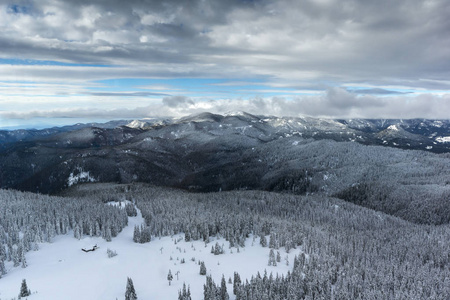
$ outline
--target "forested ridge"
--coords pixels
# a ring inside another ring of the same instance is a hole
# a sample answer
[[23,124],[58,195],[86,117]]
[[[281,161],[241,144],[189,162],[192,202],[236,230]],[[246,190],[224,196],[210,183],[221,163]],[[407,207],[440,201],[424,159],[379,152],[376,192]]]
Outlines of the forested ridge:
[[[153,242],[159,237],[183,233],[185,240],[203,240],[210,248],[215,245],[209,242],[210,237],[223,236],[230,244],[225,247],[242,248],[244,239],[250,238],[264,246],[280,252],[283,258],[293,248],[301,250],[290,273],[281,277],[271,274],[255,274],[251,280],[239,282],[239,273],[235,278],[233,291],[238,299],[446,299],[450,292],[450,225],[437,225],[416,224],[334,198],[321,195],[310,195],[306,196],[259,191],[238,191],[207,193],[195,193],[140,184],[121,185],[103,184],[87,184],[70,189],[62,196],[58,197],[4,190],[0,192],[0,205],[2,209],[0,219],[0,268],[6,263],[26,267],[26,252],[36,250],[40,242],[51,242],[53,236],[60,234],[70,234],[77,238],[88,235],[112,238],[126,225],[127,216],[135,213],[133,205],[106,205],[111,201],[131,201],[141,211],[146,223],[135,229],[135,243]],[[220,299],[224,294],[220,284],[215,284],[210,277],[205,284],[205,299]],[[3,276],[7,270],[2,268]]]

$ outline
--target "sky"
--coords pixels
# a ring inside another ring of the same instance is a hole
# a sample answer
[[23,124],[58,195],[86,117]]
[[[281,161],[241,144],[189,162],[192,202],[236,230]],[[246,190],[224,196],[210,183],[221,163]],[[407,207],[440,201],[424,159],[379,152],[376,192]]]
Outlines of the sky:
[[284,116],[307,116],[329,118],[414,118],[449,119],[450,113],[450,0],[281,0],[277,1],[255,0],[216,1],[196,0],[175,1],[117,0],[38,0],[8,1],[0,0],[0,128],[39,128],[57,125],[116,119],[138,119],[152,117],[179,117],[206,111],[221,113],[241,111],[257,114]]

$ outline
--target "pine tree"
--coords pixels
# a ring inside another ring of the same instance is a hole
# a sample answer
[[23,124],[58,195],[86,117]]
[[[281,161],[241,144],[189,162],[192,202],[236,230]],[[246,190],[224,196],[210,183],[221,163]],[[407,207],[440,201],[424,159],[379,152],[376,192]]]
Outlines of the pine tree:
[[267,240],[265,236],[263,234],[260,239],[260,244],[262,247],[266,247],[267,245]]
[[0,278],[7,273],[6,268],[5,266],[3,257],[0,257]]
[[134,230],[133,236],[133,240],[135,243],[139,243],[141,239],[141,234],[140,229],[138,225],[135,225]]
[[190,288],[189,286],[186,290],[186,286],[184,282],[182,290],[179,291],[179,294],[178,299],[181,300],[191,300]]
[[237,295],[239,288],[241,284],[241,280],[240,275],[236,272],[234,272],[234,276],[233,289],[233,294],[236,295]]
[[111,226],[112,225],[108,224],[106,226],[104,239],[108,242],[110,242],[112,239],[112,233]]
[[21,261],[21,266],[22,268],[26,268],[28,265],[26,259],[25,254],[22,250]]
[[80,240],[82,235],[80,226],[77,224],[76,223],[74,230],[74,237],[79,240]]
[[13,266],[16,267],[20,265],[20,258],[22,258],[18,255],[20,255],[18,247],[14,244],[10,249],[12,249],[11,256],[12,261],[13,259]]
[[185,299],[186,300],[192,300],[191,296],[190,287],[191,286],[188,286],[187,293]]
[[151,241],[151,233],[150,228],[143,224],[141,225],[140,236],[140,243],[147,243]]
[[227,290],[226,283],[224,275],[222,277],[220,291],[220,300],[228,300],[229,298],[229,294],[228,296]]
[[269,257],[268,266],[276,266],[277,264],[275,257],[275,255],[273,249],[270,249]]
[[125,300],[134,300],[138,299],[136,294],[132,279],[128,277],[127,279],[127,283],[125,295]]
[[31,295],[31,291],[28,289],[27,284],[25,279],[23,279],[21,286],[20,292],[18,298],[21,299],[22,297],[26,297]]
[[168,276],[167,274],[167,279],[169,282],[169,287],[171,284],[172,279],[173,281],[173,276],[170,269],[169,268]]
[[200,275],[206,275],[207,270],[206,269],[205,263],[202,261],[200,264]]
[[206,278],[206,282],[204,285],[204,300],[216,300],[217,292],[217,288],[215,284],[210,275],[209,274]]
[[269,248],[278,249],[278,243],[277,238],[275,233],[271,233],[270,235]]

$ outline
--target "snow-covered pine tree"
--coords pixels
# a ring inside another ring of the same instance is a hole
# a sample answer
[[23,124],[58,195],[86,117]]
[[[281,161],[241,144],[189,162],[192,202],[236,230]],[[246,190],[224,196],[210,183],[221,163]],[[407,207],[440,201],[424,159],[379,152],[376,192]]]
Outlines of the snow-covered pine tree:
[[200,264],[200,275],[206,275],[207,269],[206,271],[206,267],[204,262],[203,260]]
[[266,247],[267,245],[267,240],[265,236],[263,234],[260,239],[260,244],[262,247]]
[[80,226],[77,224],[76,224],[73,230],[74,234],[74,237],[79,240],[80,240],[82,235]]
[[31,295],[31,291],[29,290],[25,279],[23,279],[22,282],[19,295],[18,298],[21,299],[22,297],[26,297]]
[[206,282],[204,285],[204,300],[216,300],[217,292],[217,288],[215,284],[210,275],[209,274],[206,278]]
[[226,281],[224,275],[223,275],[221,280],[220,295],[219,299],[222,300],[228,300],[229,298],[229,296],[227,292]]
[[112,233],[111,226],[112,225],[108,224],[106,226],[104,238],[107,242],[110,242],[112,239]]
[[241,284],[241,280],[240,275],[236,272],[234,272],[233,290],[233,294],[237,296],[238,290]]
[[6,269],[4,262],[4,258],[2,257],[0,257],[0,279],[4,274],[5,276],[7,272]]
[[22,268],[26,268],[28,265],[26,260],[25,253],[23,250],[21,253],[21,266]]
[[9,249],[12,249],[11,254],[11,258],[13,262],[13,266],[16,267],[20,265],[20,254],[18,248],[19,247],[15,244]]
[[138,216],[137,215],[137,211],[134,205],[135,204],[129,203],[128,202],[125,206],[125,211],[126,209],[127,216],[132,217]]
[[141,236],[140,227],[137,225],[134,226],[133,240],[135,243],[139,243],[141,239]]
[[213,249],[212,250],[214,254],[215,255],[219,255],[224,253],[223,249],[224,248],[220,246],[218,242],[217,241]]
[[151,232],[149,227],[148,227],[144,224],[141,225],[140,236],[140,243],[147,243],[151,241]]
[[167,274],[167,279],[169,282],[169,287],[171,284],[172,279],[173,281],[173,276],[170,269],[169,268],[168,276]]
[[183,284],[183,288],[179,292],[178,300],[191,300],[190,288],[189,286],[186,290],[186,286],[184,282]]
[[125,300],[136,300],[138,299],[137,296],[132,279],[128,277],[127,279],[127,283],[125,295]]
[[278,249],[278,243],[276,234],[273,231],[270,235],[269,248]]
[[273,249],[270,249],[269,257],[268,266],[276,266],[277,264],[275,256]]

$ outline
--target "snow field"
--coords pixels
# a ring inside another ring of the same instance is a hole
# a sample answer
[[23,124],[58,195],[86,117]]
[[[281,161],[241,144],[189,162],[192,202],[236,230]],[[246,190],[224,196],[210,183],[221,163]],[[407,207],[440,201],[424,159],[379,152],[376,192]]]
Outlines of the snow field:
[[[210,243],[206,245],[203,241],[184,242],[184,234],[179,234],[172,237],[154,238],[150,243],[142,244],[134,243],[132,239],[134,226],[142,224],[144,221],[138,209],[138,217],[129,217],[129,224],[111,243],[97,237],[84,237],[80,240],[75,239],[72,232],[64,236],[57,236],[51,244],[40,244],[40,250],[28,252],[26,256],[28,264],[27,268],[13,268],[11,261],[6,264],[8,272],[0,281],[0,300],[9,300],[18,297],[22,279],[26,279],[28,287],[32,293],[29,300],[45,300],[60,299],[71,300],[124,299],[127,277],[131,277],[139,299],[177,299],[179,291],[185,282],[190,287],[193,300],[203,299],[203,286],[206,276],[199,275],[199,261],[204,261],[207,269],[207,274],[212,276],[214,281],[219,284],[223,274],[226,280],[232,278],[235,271],[239,273],[243,281],[256,275],[258,271],[263,275],[265,270],[270,274],[286,274],[288,270],[292,270],[294,256],[300,253],[299,249],[291,250],[289,254],[280,248],[281,262],[276,266],[268,266],[268,262],[270,249],[261,247],[258,238],[249,237],[246,241],[246,248],[240,248],[239,254],[236,248],[229,249],[229,243],[223,238],[216,239],[212,237]],[[225,253],[220,255],[211,254],[211,248],[217,242],[224,245]],[[117,256],[108,259],[107,248],[117,252]],[[174,276],[170,287],[167,278],[169,268]],[[91,249],[95,244],[99,247],[96,251],[85,253],[81,249]],[[228,283],[227,288],[231,300],[233,300],[232,285]],[[288,255],[289,266],[286,265],[285,256]],[[183,258],[185,263],[180,263]]]

